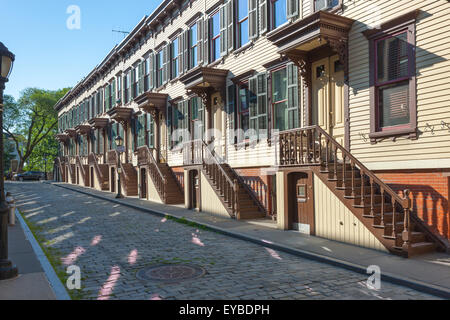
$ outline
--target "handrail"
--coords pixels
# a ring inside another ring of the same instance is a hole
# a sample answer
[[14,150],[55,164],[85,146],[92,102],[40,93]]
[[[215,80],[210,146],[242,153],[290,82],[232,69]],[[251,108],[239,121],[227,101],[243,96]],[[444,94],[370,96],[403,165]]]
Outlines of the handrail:
[[145,145],[145,146],[140,147],[147,153],[148,157],[151,167],[149,165],[149,171],[152,178],[159,192],[164,201],[166,197],[165,191],[165,188],[167,184],[167,181],[160,169],[157,162],[152,153],[149,147]]
[[74,173],[72,169],[69,156],[66,156],[66,160],[67,158],[66,162],[68,165],[68,167],[69,173],[72,179],[74,178]]
[[[334,166],[331,171],[333,179],[338,180],[338,160],[338,150],[342,155],[342,186],[347,178],[347,164],[351,165],[351,195],[356,198],[355,177],[355,169],[359,171],[361,178],[360,204],[364,207],[366,199],[370,200],[370,216],[375,216],[374,203],[374,185],[379,187],[382,198],[381,219],[381,225],[384,226],[385,210],[385,194],[389,195],[392,206],[392,233],[387,236],[395,240],[398,238],[396,227],[397,222],[397,209],[396,204],[400,204],[403,215],[403,228],[402,237],[404,250],[408,250],[410,243],[410,232],[412,231],[411,218],[411,200],[409,196],[409,190],[405,190],[405,198],[401,197],[389,186],[385,183],[341,145],[323,129],[316,125],[275,133],[279,136],[280,144],[280,164],[283,165],[283,161],[287,162],[287,165],[300,163],[302,164],[321,165],[325,162],[327,167]],[[364,175],[369,178],[370,186],[365,185]],[[322,145],[322,135],[325,140],[325,146]],[[366,186],[371,190],[365,190]],[[370,191],[368,195],[365,191]],[[332,162],[330,160],[334,158]]]
[[81,160],[81,158],[78,154],[76,157],[76,162],[81,169],[83,178],[84,179],[86,173],[82,163]]
[[100,181],[103,181],[104,177],[102,172],[101,171],[99,167],[98,162],[97,156],[93,153],[90,153],[88,157],[88,161],[93,163],[98,177]]
[[[216,185],[220,194],[229,205],[231,208],[231,216],[240,219],[240,208],[238,199],[239,191],[239,185],[237,179],[231,180],[231,179],[222,167],[216,158],[214,154],[208,147],[206,143],[201,139],[202,145],[201,153],[202,160],[202,164],[207,173]],[[205,162],[205,150],[206,148],[209,155],[208,159],[212,159],[213,163],[209,163]],[[215,166],[212,168],[210,167]]]

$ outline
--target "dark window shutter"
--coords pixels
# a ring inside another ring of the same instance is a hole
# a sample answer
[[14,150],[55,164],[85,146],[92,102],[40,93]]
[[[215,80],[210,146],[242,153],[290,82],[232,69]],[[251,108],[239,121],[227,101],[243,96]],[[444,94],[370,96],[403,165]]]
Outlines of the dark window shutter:
[[235,126],[236,102],[235,104],[236,97],[235,99],[236,93],[236,87],[233,83],[233,85],[228,86],[227,93],[227,109],[228,121],[229,143],[233,144],[237,142],[235,138],[236,127]]
[[[266,73],[262,73],[257,75],[257,94],[258,116],[258,130],[267,129],[267,77]],[[259,131],[258,133],[258,137],[260,135]]]
[[287,16],[288,19],[296,17],[298,14],[298,0],[286,0]]
[[206,66],[209,62],[209,52],[210,52],[209,48],[210,44],[209,40],[210,36],[210,32],[209,19],[205,18],[203,22],[203,32],[204,36],[203,37],[203,62]]
[[222,56],[226,55],[228,47],[227,36],[227,28],[228,24],[227,17],[227,3],[220,8],[220,55]]
[[163,56],[163,73],[162,71],[163,76],[162,83],[164,84],[168,82],[168,71],[169,67],[168,58],[168,51],[169,53],[168,47],[169,49],[168,45],[165,45],[162,52]]
[[149,89],[151,90],[156,87],[156,57],[155,53],[152,52],[149,58],[150,70],[149,75],[150,79],[149,84]]
[[144,61],[140,63],[138,67],[139,73],[138,94],[139,95],[141,95],[144,91],[144,71],[145,61]]
[[298,78],[298,69],[296,65],[290,62],[287,66],[287,99],[288,97],[286,113],[285,118],[286,116],[287,129],[293,129],[299,127],[299,101]]
[[258,34],[258,1],[256,0],[248,0],[248,8],[249,26],[248,30],[249,34],[249,39],[251,40],[257,38]]
[[116,79],[113,79],[111,87],[112,88],[111,97],[112,101],[111,105],[112,103],[112,108],[114,108],[116,105]]
[[270,0],[260,0],[259,3],[259,33],[262,34],[268,31],[268,1]]
[[184,33],[181,33],[178,37],[178,72],[180,75],[184,73],[184,57],[183,59],[184,53],[184,40],[183,42],[184,37]]
[[183,60],[184,72],[186,72],[188,71],[190,67],[189,58],[189,34],[190,34],[189,30],[185,30],[187,31],[184,31],[183,42],[184,42],[183,47],[184,51],[183,56]]
[[197,40],[197,65],[201,65],[203,62],[203,52],[204,54],[203,47],[203,40],[204,32],[203,28],[205,27],[203,22],[205,21],[201,18],[197,21],[197,39],[193,39],[193,41]]
[[234,2],[231,0],[227,2],[227,11],[226,15],[227,21],[227,51],[230,52],[234,49],[234,24],[233,26],[234,20]]
[[257,76],[255,76],[249,79],[249,128],[252,129],[256,131],[257,129],[258,106],[257,103]]

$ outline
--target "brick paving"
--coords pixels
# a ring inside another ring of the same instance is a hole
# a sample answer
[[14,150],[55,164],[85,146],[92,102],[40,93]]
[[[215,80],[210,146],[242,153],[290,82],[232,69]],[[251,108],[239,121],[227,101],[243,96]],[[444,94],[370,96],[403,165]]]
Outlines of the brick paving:
[[[214,232],[193,227],[82,194],[43,183],[8,183],[5,188],[16,198],[19,209],[25,218],[36,227],[35,232],[44,239],[42,245],[51,251],[55,260],[62,262],[57,271],[65,273],[65,268],[70,265],[79,265],[82,275],[82,289],[75,296],[84,299],[266,299],[436,299],[436,297],[404,287],[383,282],[380,290],[371,290],[366,287],[367,276],[350,271],[273,250]],[[169,263],[195,265],[205,268],[206,274],[200,278],[180,282],[144,281],[137,278],[136,273],[144,267]]]

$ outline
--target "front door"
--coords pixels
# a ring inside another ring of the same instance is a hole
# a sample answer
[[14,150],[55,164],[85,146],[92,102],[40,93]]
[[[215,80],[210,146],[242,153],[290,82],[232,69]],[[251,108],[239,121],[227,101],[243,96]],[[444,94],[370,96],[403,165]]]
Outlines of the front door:
[[338,143],[344,146],[345,136],[344,98],[344,71],[343,64],[339,61],[339,56],[334,56],[325,58],[317,61],[312,64],[312,123],[321,127],[328,133],[335,138]]
[[146,175],[146,169],[142,168],[140,174],[140,179],[141,185],[140,187],[141,191],[140,198],[147,198],[147,187],[146,180],[147,182]]
[[314,223],[313,200],[313,192],[311,179],[309,173],[292,173],[290,181],[290,199],[291,203],[290,208],[290,216],[291,228],[306,234],[314,234]]
[[200,208],[199,204],[200,204],[199,198],[200,200],[200,187],[199,174],[198,170],[193,170],[190,172],[191,180],[191,208],[194,209],[198,209]]

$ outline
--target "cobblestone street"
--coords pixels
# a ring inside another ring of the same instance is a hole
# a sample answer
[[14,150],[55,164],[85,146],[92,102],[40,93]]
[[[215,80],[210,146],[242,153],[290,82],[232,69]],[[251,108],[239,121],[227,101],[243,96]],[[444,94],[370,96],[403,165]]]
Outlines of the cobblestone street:
[[[58,274],[64,274],[68,265],[76,265],[81,268],[82,282],[82,292],[72,295],[82,299],[435,299],[435,297],[407,288],[383,282],[379,291],[368,289],[366,283],[368,276],[276,251],[217,233],[159,217],[44,183],[6,183],[6,189],[12,193],[23,216],[32,226],[42,245],[53,254],[52,260],[61,262],[57,269]],[[202,267],[206,273],[194,279],[180,282],[168,281],[142,280],[137,277],[137,272],[147,266],[180,263]]]

